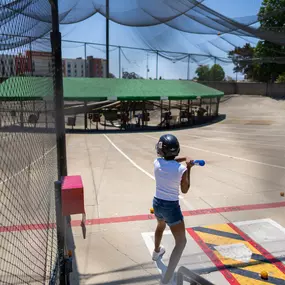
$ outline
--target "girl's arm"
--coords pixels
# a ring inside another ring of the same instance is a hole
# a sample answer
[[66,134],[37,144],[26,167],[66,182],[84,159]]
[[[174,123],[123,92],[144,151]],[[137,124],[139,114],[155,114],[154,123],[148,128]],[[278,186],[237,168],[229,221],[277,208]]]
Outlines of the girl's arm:
[[187,160],[187,157],[178,157],[174,159],[175,161],[179,163],[183,162]]
[[194,165],[192,160],[187,159],[186,162],[187,166],[187,170],[184,173],[182,177],[181,184],[181,189],[182,193],[186,194],[188,191],[190,187],[191,182],[190,181],[190,177],[191,169],[193,166]]

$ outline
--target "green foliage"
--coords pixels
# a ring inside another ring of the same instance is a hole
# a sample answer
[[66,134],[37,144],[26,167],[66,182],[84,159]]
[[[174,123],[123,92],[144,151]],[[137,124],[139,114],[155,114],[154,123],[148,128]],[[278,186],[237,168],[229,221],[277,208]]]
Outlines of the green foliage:
[[281,74],[280,74],[277,79],[276,82],[279,83],[285,83],[285,72]]
[[[283,8],[284,10],[285,4],[285,0],[263,0],[260,10],[258,15],[261,27],[269,28],[276,27],[283,27],[285,22],[285,14]],[[269,17],[266,15],[269,15],[272,14],[272,15],[273,16]],[[276,11],[281,11],[277,14]]]
[[196,73],[199,81],[209,81],[210,69],[208,65],[201,65],[196,69]]
[[[229,56],[232,60],[235,66],[233,71],[244,73],[247,79],[264,82],[275,82],[279,76],[281,74],[285,72],[285,65],[267,61],[273,61],[272,59],[285,56],[285,46],[278,45],[267,41],[259,41],[255,48],[248,44],[242,47],[236,47],[233,51],[229,52]],[[258,16],[262,30],[269,30],[274,31],[274,28],[285,27],[285,15],[284,11],[285,7],[285,0],[263,0]]]
[[218,64],[214,64],[211,68],[209,74],[210,72],[210,80],[213,81],[223,81],[225,77],[225,73],[222,67]]
[[222,67],[218,64],[214,64],[211,68],[207,65],[202,65],[197,68],[196,71],[198,81],[223,81],[225,77],[225,73]]
[[229,52],[229,56],[232,60],[235,66],[234,68],[234,72],[244,73],[245,74],[252,78],[253,76],[253,67],[251,61],[251,60],[254,56],[254,53],[255,49],[248,43],[241,47],[237,47],[233,50]]

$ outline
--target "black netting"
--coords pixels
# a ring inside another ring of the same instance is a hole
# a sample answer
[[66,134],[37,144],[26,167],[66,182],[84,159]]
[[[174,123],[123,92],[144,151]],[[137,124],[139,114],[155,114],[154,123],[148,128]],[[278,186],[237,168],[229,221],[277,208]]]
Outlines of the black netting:
[[[50,39],[35,41],[34,36],[35,26],[38,33],[46,33],[45,26],[50,28],[50,23],[38,22],[38,17],[44,16],[50,9],[48,1],[37,1],[42,3],[41,10],[34,1],[8,1],[0,7],[1,24],[7,35],[0,38],[1,59],[0,64],[0,203],[0,284],[47,284],[55,276],[54,281],[58,280],[57,275],[58,269],[57,262],[57,239],[54,190],[54,182],[57,178],[57,158],[53,95],[53,65]],[[29,32],[29,37],[12,36],[12,34],[23,34]],[[32,14],[39,16],[31,19]]]
[[[284,27],[277,27],[270,29],[259,28],[259,23],[261,20],[265,21],[272,16],[284,13],[284,9],[281,8],[268,12],[261,16],[256,15],[234,18],[228,17],[208,7],[206,1],[190,0],[139,0],[135,1],[129,0],[109,0],[109,19],[116,23],[128,26],[136,27],[167,26],[179,31],[189,33],[212,35],[222,34],[230,34],[238,36],[246,36],[270,41],[279,44],[285,44]],[[21,1],[7,1],[2,1],[0,20],[1,20],[1,36],[6,42],[6,46],[17,45],[25,43],[29,40],[25,36],[32,36],[37,38],[46,34],[51,28],[51,14],[48,0],[43,0],[33,1],[29,0]],[[104,16],[106,15],[106,0],[75,0],[65,1],[61,0],[59,3],[59,16],[61,24],[70,24],[82,21],[98,13]],[[12,28],[13,24],[25,23],[29,24],[19,25],[17,32]],[[242,7],[246,7],[246,1],[239,1]],[[10,37],[11,34],[18,37]]]

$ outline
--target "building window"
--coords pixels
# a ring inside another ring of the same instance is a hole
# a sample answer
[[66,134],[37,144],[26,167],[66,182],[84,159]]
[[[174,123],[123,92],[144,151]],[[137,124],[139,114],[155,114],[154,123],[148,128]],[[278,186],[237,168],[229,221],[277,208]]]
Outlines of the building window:
[[69,62],[67,66],[69,67],[67,68],[71,68],[71,66]]

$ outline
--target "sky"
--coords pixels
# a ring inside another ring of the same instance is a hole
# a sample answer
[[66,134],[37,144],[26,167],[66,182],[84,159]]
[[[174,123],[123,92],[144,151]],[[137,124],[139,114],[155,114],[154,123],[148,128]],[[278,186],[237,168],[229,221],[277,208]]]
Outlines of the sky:
[[[218,48],[207,43],[212,40],[219,48],[219,45],[224,46],[225,42],[221,43],[217,35],[202,35],[186,33],[178,31],[166,25],[162,25],[144,28],[129,27],[110,22],[110,45],[126,46],[142,48],[148,48],[149,43],[163,50],[175,52],[182,52],[200,54],[210,53],[216,56],[227,57],[226,53]],[[95,57],[106,58],[105,45],[105,18],[99,14],[95,14],[86,20],[75,24],[61,25],[62,36],[63,40],[72,40],[81,42],[98,43],[102,44],[102,46],[88,44],[86,47],[86,53]],[[135,72],[144,77],[150,77],[155,78],[156,74],[156,54],[146,51],[126,49],[121,48],[121,71]],[[262,0],[206,0],[202,3],[226,16],[231,18],[255,15],[258,13]],[[166,79],[187,79],[188,58],[183,61],[173,62],[159,56],[158,67],[158,75]],[[63,57],[68,58],[84,57],[84,44],[80,43],[67,43],[63,42]],[[110,47],[110,72],[119,77],[119,48]],[[225,64],[223,67],[227,75],[236,78],[234,73],[232,64]],[[190,78],[194,78],[197,64],[190,61]],[[246,43],[235,38],[234,43],[241,44]],[[213,61],[205,61],[205,63],[212,65]],[[238,73],[238,78],[242,80],[242,75]],[[147,73],[147,62],[149,69],[149,73]]]

